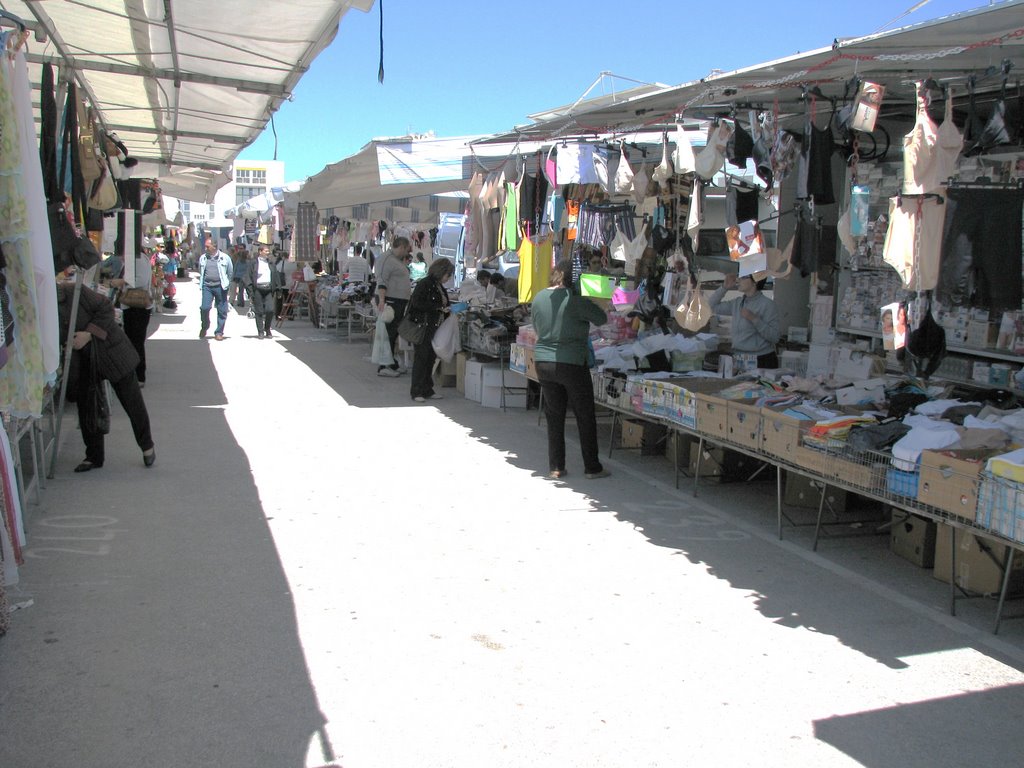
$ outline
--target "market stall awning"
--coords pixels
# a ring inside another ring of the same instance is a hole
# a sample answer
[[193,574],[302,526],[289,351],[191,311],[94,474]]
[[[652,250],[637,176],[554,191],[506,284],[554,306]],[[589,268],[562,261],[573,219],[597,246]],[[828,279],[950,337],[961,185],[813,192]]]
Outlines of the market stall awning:
[[481,136],[443,138],[423,137],[405,137],[373,140],[356,153],[336,163],[330,164],[317,174],[310,177],[299,194],[300,201],[316,203],[320,210],[383,203],[402,208],[416,208],[433,212],[450,209],[441,207],[438,195],[466,190],[474,172],[479,169],[487,170],[503,162],[522,148],[515,145],[495,145],[480,149],[473,145]]
[[239,153],[256,139],[317,56],[333,40],[342,17],[351,9],[370,11],[374,0],[293,0],[287,3],[254,3],[249,0],[162,0],[90,0],[86,2],[39,2],[35,0],[6,0],[2,7],[38,33],[26,46],[32,81],[38,85],[43,62],[62,68],[65,77],[73,77],[100,115],[105,128],[116,133],[139,163],[135,176],[158,178],[166,195],[211,203],[215,190],[229,179],[225,173]]
[[833,41],[828,47],[679,85],[645,92],[609,103],[586,101],[558,110],[551,110],[535,122],[489,137],[487,141],[537,140],[651,130],[671,125],[679,114],[687,118],[711,118],[743,105],[770,110],[777,108],[783,116],[806,111],[805,89],[818,88],[825,98],[842,98],[848,83],[855,75],[886,86],[884,110],[913,108],[915,91],[913,81],[930,77],[941,83],[952,84],[960,95],[965,94],[967,77],[976,75],[979,91],[999,89],[1004,65],[1008,61],[1013,81],[1024,67],[1024,0],[1009,1],[866,37]]

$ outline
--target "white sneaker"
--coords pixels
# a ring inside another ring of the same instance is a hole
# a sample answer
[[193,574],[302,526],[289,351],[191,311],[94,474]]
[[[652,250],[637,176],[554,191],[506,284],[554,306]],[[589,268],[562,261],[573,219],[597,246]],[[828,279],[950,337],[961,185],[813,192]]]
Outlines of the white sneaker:
[[397,377],[400,375],[399,371],[394,369],[388,368],[383,368],[378,370],[377,375],[384,377]]
[[418,403],[422,403],[427,402],[425,398],[421,396],[413,397],[413,401]]
[[397,369],[398,374],[404,374],[408,373],[408,368],[404,366],[399,365]]

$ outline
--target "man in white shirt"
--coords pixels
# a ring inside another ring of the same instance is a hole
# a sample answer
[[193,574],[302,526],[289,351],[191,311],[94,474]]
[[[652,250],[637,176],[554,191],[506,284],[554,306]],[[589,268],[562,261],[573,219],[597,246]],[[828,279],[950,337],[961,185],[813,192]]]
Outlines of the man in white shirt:
[[[378,259],[376,266],[377,296],[378,294],[377,311],[382,312],[385,306],[391,306],[394,312],[394,318],[387,325],[389,341],[393,357],[396,351],[399,324],[404,316],[411,294],[412,282],[408,266],[411,261],[412,246],[407,237],[397,237],[393,240],[391,249]],[[394,377],[405,371],[396,361],[390,366],[379,366],[378,376]]]
[[362,244],[356,244],[353,248],[353,256],[348,259],[343,271],[347,274],[347,280],[351,283],[365,283],[369,281],[370,271],[370,266],[368,261],[363,255],[363,248]]

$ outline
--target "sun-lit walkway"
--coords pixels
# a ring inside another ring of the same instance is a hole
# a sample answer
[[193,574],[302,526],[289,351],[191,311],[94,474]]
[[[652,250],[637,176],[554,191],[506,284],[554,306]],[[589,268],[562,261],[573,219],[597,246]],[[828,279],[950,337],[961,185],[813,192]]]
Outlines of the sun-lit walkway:
[[616,450],[608,480],[585,481],[575,441],[570,443],[567,483],[546,480],[545,436],[534,412],[488,410],[445,389],[446,399],[424,406],[410,402],[407,378],[377,378],[364,341],[346,342],[303,321],[287,323],[275,341],[256,340],[254,323],[233,310],[225,342],[199,341],[196,286],[179,283],[179,310],[155,319],[145,394],[154,424],[158,463],[146,470],[117,404],[105,467],[80,476],[70,472],[83,454],[71,407],[57,473],[29,514],[30,549],[10,602],[27,603],[0,644],[0,767],[292,768],[421,768],[723,766],[955,766],[1010,762],[1020,749],[1019,713],[1024,711],[1024,621],[1006,621],[998,638],[989,633],[994,605],[973,600],[948,617],[945,587],[889,552],[886,537],[829,539],[813,554],[804,530],[776,540],[771,484],[707,486],[698,498],[674,489],[667,460]]

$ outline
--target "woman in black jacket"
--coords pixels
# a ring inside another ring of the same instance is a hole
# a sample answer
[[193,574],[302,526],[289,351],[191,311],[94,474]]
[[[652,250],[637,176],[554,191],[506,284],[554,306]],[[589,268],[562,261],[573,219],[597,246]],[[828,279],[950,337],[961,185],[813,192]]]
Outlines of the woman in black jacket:
[[[150,428],[150,421],[136,374],[139,357],[133,345],[121,327],[116,323],[113,304],[103,295],[83,286],[74,325],[75,332],[72,343],[78,371],[76,393],[80,429],[86,449],[86,459],[75,467],[74,472],[85,472],[104,465],[104,434],[96,429],[87,407],[92,389],[104,379],[109,380],[114,391],[129,417],[138,446],[143,452],[144,466],[151,467],[155,462],[155,450]],[[64,340],[69,324],[75,286],[70,283],[59,283],[57,287],[59,319]],[[97,382],[92,377],[92,356],[95,356]]]
[[410,390],[412,399],[416,402],[424,402],[430,399],[442,399],[441,395],[435,393],[433,387],[433,367],[436,357],[432,343],[434,333],[450,312],[450,302],[444,285],[454,274],[454,265],[449,259],[440,258],[433,261],[428,268],[426,276],[417,283],[409,303],[409,318],[426,329],[423,338],[415,347]]

